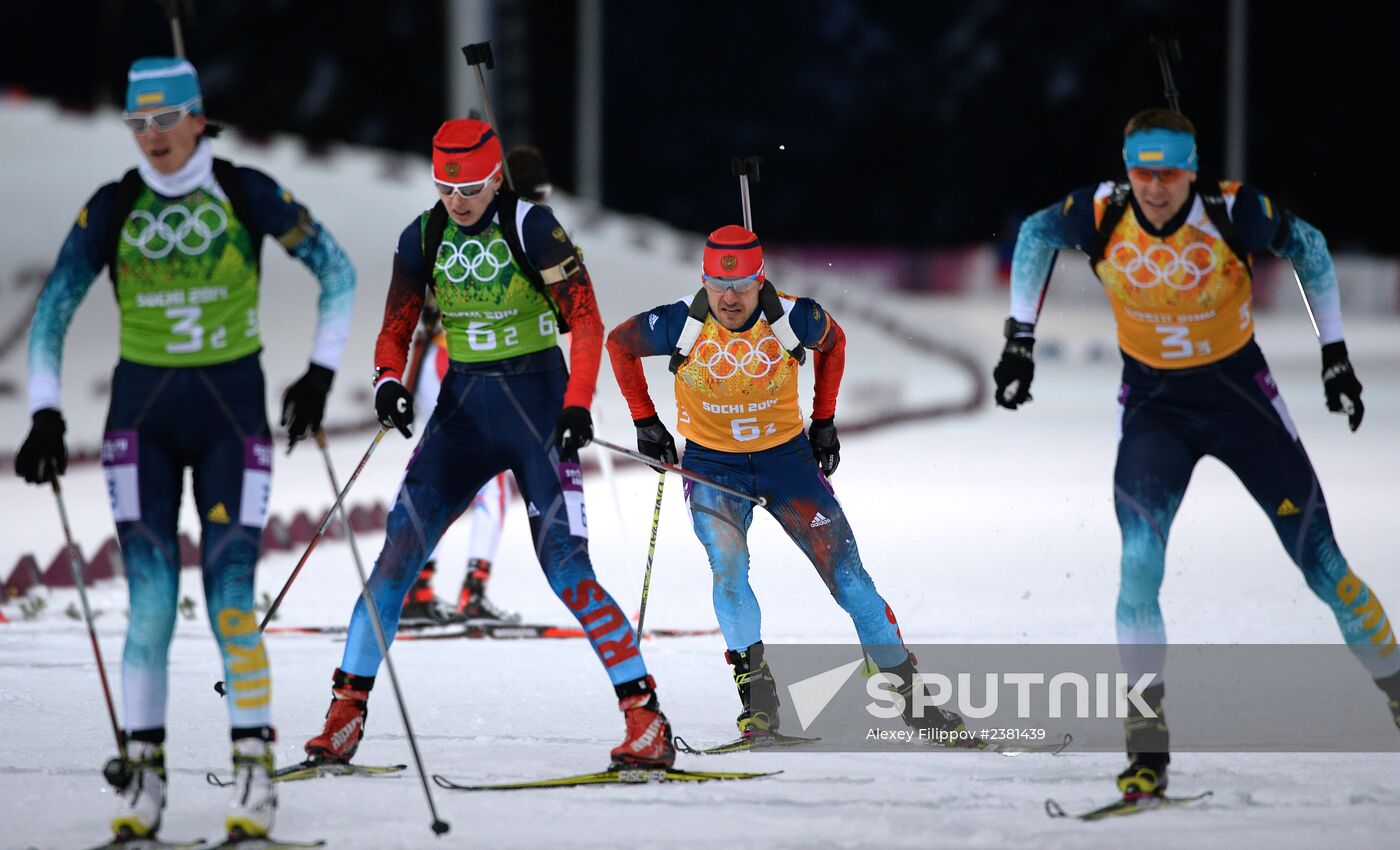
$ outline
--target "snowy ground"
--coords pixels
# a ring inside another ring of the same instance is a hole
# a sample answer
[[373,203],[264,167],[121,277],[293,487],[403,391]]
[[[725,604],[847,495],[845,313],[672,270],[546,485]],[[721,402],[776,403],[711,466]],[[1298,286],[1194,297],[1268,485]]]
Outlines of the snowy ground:
[[[1400,826],[1395,755],[1179,755],[1172,768],[1175,792],[1215,791],[1197,808],[1093,824],[1050,821],[1041,806],[1047,796],[1075,809],[1109,800],[1121,755],[1078,753],[1008,759],[982,754],[870,755],[787,752],[681,759],[691,769],[785,770],[772,779],[729,785],[580,789],[489,795],[433,793],[452,835],[435,841],[416,776],[331,779],[283,786],[278,831],[288,838],[326,838],[333,847],[541,846],[1097,848],[1390,846]],[[985,407],[969,416],[910,424],[843,439],[843,462],[835,481],[871,570],[911,642],[1111,642],[1119,541],[1110,503],[1118,372],[1106,307],[1057,308],[1054,292],[1044,321],[1034,404],[1015,413]],[[393,652],[429,771],[467,780],[501,781],[598,769],[623,731],[606,679],[583,641],[400,642]],[[97,770],[113,750],[84,629],[60,613],[75,596],[55,591],[39,620],[0,625],[0,848],[72,848],[102,837],[112,800]],[[1400,433],[1400,340],[1395,319],[1350,315],[1347,334],[1368,405],[1365,425],[1354,435],[1322,406],[1316,349],[1300,307],[1290,301],[1260,322],[1259,337],[1321,476],[1344,552],[1382,598],[1400,606],[1393,534]],[[1225,468],[1206,460],[1174,527],[1163,603],[1172,640],[1183,642],[1335,642],[1335,624],[1285,557],[1268,522]],[[180,621],[171,657],[168,837],[214,836],[226,794],[205,784],[204,772],[227,767],[226,714],[211,685],[219,676],[217,652],[202,618]],[[687,288],[682,243],[662,229],[607,218],[581,231],[609,324]],[[954,366],[911,351],[865,322],[849,320],[850,370],[842,398],[843,422],[933,400],[959,401],[971,384]],[[755,521],[753,578],[769,642],[851,640],[850,625],[773,522]],[[644,651],[675,729],[694,743],[730,738],[736,703],[718,636],[649,642]],[[626,610],[637,606],[655,476],[623,465],[616,480],[622,517],[602,476],[588,479],[589,513],[597,573]],[[270,636],[280,761],[289,764],[321,723],[340,646],[331,637]],[[663,513],[647,622],[657,626],[711,626],[708,570],[672,481]],[[905,298],[880,308],[975,355],[987,371],[996,357],[1003,303]],[[345,542],[320,546],[288,598],[279,625],[344,622],[358,590]],[[511,507],[492,595],[533,621],[570,622],[533,562],[523,511]],[[0,480],[0,503],[13,518],[0,542],[4,569],[25,551],[50,558],[61,538],[49,499],[9,478]],[[303,448],[275,468],[273,510],[323,510],[330,502],[317,455]],[[385,276],[362,270],[361,308],[335,415],[352,420]],[[80,542],[90,547],[112,533],[99,469],[75,467],[66,484]],[[386,677],[380,678],[360,759],[368,763],[410,761]],[[112,581],[91,592],[110,672],[118,675],[125,587]],[[391,497],[410,446],[391,435],[355,489],[363,500]],[[96,366],[69,352],[65,385],[80,408],[112,359],[114,336],[86,341]],[[600,434],[629,443],[626,411],[605,369],[599,396]],[[449,538],[439,581],[445,590],[460,582],[465,537],[459,530]],[[269,557],[260,570],[259,591],[277,592],[295,561],[296,553]],[[343,478],[369,442],[368,432],[334,440],[337,468]],[[111,297],[100,280],[80,320],[97,335]],[[268,358],[274,388],[301,369]],[[24,415],[4,406],[7,439],[17,439]],[[181,594],[202,598],[197,571],[185,570]],[[95,442],[100,420],[75,427],[74,442]],[[71,210],[40,239],[48,255]],[[10,376],[22,375],[22,350],[1,360]],[[383,538],[363,534],[359,549],[372,560]],[[1363,679],[1351,699],[1383,702]],[[39,118],[0,111],[0,126]],[[346,215],[347,204],[324,203],[327,213]],[[350,160],[351,176],[374,170]]]

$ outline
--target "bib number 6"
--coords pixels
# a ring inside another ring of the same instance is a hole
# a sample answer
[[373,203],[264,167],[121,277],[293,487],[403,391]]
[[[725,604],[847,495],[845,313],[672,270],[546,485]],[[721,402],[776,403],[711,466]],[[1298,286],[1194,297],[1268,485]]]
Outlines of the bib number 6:
[[731,419],[731,430],[733,438],[737,441],[742,442],[750,441],[758,438],[761,433],[756,416],[747,418]]
[[[469,348],[475,351],[488,351],[493,350],[497,347],[498,339],[496,331],[486,322],[471,322],[466,329],[466,335]],[[506,347],[514,346],[518,339],[518,329],[513,326],[508,326],[503,329],[501,339]]]

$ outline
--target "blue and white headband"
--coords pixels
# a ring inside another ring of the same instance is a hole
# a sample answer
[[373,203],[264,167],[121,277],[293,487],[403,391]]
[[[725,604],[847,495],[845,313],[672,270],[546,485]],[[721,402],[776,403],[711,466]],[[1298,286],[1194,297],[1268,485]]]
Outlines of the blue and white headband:
[[1196,141],[1193,134],[1180,131],[1156,128],[1135,131],[1126,138],[1122,152],[1126,168],[1169,169],[1173,168],[1197,172],[1197,158]]
[[134,61],[129,71],[125,105],[127,113],[150,107],[172,107],[188,105],[194,114],[203,114],[202,97],[197,73],[193,65],[184,59],[173,57],[146,57]]

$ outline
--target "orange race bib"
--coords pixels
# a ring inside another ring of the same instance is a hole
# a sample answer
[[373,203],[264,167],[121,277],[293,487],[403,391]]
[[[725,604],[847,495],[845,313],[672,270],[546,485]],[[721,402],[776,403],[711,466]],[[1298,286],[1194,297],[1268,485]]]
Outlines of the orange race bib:
[[[678,409],[678,430],[687,439],[717,451],[754,452],[783,444],[803,432],[802,414],[798,402],[798,363],[785,350],[763,317],[746,332],[728,332],[710,315],[688,357],[675,374],[675,393]],[[790,308],[795,300],[783,295],[783,307]]]
[[[1141,227],[1130,204],[1110,237],[1103,257],[1093,267],[1114,308],[1119,345],[1126,354],[1149,366],[1164,369],[1188,368],[1216,362],[1241,349],[1253,336],[1251,274],[1243,258],[1236,257],[1209,219],[1198,196],[1185,223],[1167,238],[1158,238]],[[1100,222],[1113,184],[1103,184],[1095,195],[1095,222]],[[1229,182],[1220,184],[1229,211],[1240,183]]]

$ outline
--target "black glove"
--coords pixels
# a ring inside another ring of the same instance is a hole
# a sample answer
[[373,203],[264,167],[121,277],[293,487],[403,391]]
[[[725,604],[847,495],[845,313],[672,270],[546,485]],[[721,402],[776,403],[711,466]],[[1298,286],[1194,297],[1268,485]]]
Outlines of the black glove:
[[817,463],[825,475],[831,476],[839,465],[840,459],[840,445],[834,418],[818,419],[813,418],[808,432],[808,436]]
[[1018,322],[1008,317],[1005,331],[1007,340],[999,362],[992,372],[996,387],[994,397],[996,404],[1005,408],[1015,410],[1019,405],[1032,400],[1029,390],[1034,374],[1033,349],[1035,340],[1033,335],[1034,325]]
[[1322,376],[1328,411],[1346,413],[1351,431],[1356,431],[1361,423],[1364,413],[1364,406],[1361,400],[1362,386],[1356,376],[1349,360],[1346,345],[1342,340],[1322,346]]
[[678,456],[675,441],[657,415],[648,418],[634,421],[637,432],[637,444],[639,452],[656,460],[674,465],[678,463]]
[[281,425],[289,430],[288,452],[309,433],[320,431],[327,398],[334,374],[332,370],[313,363],[308,368],[304,375],[288,388],[283,397]]
[[64,438],[66,427],[63,417],[57,409],[45,408],[33,413],[31,429],[15,458],[15,473],[30,483],[39,484],[50,482],[66,472],[67,454]]
[[572,406],[563,409],[558,419],[553,433],[552,440],[562,454],[573,454],[593,440],[593,426],[590,411],[584,407]]
[[414,410],[413,395],[401,383],[392,380],[381,384],[376,392],[375,401],[376,414],[379,422],[386,428],[397,428],[404,437],[412,437],[412,426],[414,419]]

